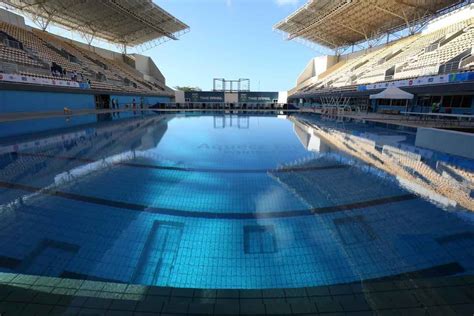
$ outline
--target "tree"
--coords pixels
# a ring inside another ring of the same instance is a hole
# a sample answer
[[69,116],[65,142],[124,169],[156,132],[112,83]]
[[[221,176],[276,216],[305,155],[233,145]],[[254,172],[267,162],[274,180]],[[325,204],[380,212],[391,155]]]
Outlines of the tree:
[[186,92],[190,92],[203,91],[198,87],[182,86],[178,86],[174,87],[176,90]]

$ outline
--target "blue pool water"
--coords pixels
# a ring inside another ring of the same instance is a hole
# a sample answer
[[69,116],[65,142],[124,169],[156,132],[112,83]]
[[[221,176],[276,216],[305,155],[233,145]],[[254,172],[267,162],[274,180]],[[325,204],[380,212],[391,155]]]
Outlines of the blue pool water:
[[[201,288],[282,288],[337,284],[420,273],[429,276],[474,274],[474,215],[460,206],[446,206],[432,202],[400,183],[397,178],[343,150],[329,140],[319,137],[294,118],[282,116],[208,115],[157,114],[98,122],[92,117],[82,129],[80,124],[43,134],[4,138],[0,146],[0,271],[165,286]],[[356,126],[345,126],[359,135],[369,132],[375,140],[412,146],[413,131],[367,126],[362,131]],[[24,130],[32,125],[17,122],[17,129]],[[48,127],[50,123],[38,121],[35,126]],[[317,118],[301,118],[314,123],[318,124]]]

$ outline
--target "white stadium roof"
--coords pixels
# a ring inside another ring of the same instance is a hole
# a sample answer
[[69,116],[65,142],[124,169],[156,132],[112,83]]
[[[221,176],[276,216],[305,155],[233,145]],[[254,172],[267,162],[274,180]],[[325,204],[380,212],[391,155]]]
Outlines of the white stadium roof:
[[176,40],[179,35],[189,30],[188,26],[149,0],[2,0],[8,5],[21,12],[30,16],[35,21],[41,21],[47,26],[50,22],[92,37],[96,37],[114,43],[129,46],[137,46],[155,40],[166,40],[171,39]]
[[274,28],[287,34],[289,40],[297,38],[315,43],[328,48],[335,49],[361,43],[380,35],[408,28],[415,24],[422,23],[442,10],[463,2],[460,0],[309,0],[305,5],[282,21],[276,24]]

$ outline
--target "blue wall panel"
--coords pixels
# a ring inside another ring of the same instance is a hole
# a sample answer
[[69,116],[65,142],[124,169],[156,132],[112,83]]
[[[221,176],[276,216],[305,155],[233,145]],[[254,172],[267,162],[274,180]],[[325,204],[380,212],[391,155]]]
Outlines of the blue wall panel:
[[[38,112],[61,111],[66,107],[72,110],[95,109],[95,99],[93,94],[80,94],[68,93],[46,92],[15,90],[0,90],[0,113]],[[154,105],[157,103],[168,103],[171,101],[169,97],[133,96],[118,96],[112,95],[111,98],[117,98],[121,107],[126,104],[131,104],[134,98],[138,106],[142,97],[145,105]]]
[[0,90],[0,113],[29,112],[60,111],[62,111],[65,106],[73,110],[84,109],[94,109],[95,107],[94,95],[84,94],[61,93],[51,92],[21,91],[9,90]]

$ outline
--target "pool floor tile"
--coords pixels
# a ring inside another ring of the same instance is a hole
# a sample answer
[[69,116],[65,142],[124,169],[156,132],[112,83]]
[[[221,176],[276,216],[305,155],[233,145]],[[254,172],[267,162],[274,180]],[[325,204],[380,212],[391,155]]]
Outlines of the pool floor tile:
[[134,312],[128,311],[120,311],[108,310],[105,315],[108,316],[134,316]]
[[307,302],[300,302],[300,303],[290,304],[292,313],[295,314],[315,314],[317,313],[317,309],[315,303]]
[[186,314],[188,310],[188,305],[190,305],[185,303],[181,304],[173,304],[167,303],[163,305],[161,310],[163,314],[164,313],[171,313],[182,314]]
[[163,306],[166,302],[163,300],[159,298],[148,298],[146,299],[137,303],[135,311],[140,312],[158,312],[162,310]]
[[123,311],[134,311],[136,308],[139,302],[139,301],[128,300],[124,300],[116,299],[117,300],[112,300],[112,302],[110,306],[109,307],[110,310]]
[[245,315],[253,315],[258,314],[263,315],[266,313],[266,309],[264,304],[260,303],[244,302],[241,301],[240,306],[240,314]]
[[27,306],[26,304],[14,302],[0,302],[0,311],[6,315],[20,315],[22,310]]
[[5,301],[10,302],[16,302],[25,303],[32,302],[34,298],[37,294],[38,293],[27,289],[21,289],[15,288],[5,299]]
[[280,303],[269,304],[265,304],[266,308],[266,313],[272,315],[287,315],[291,314],[292,311],[291,310],[290,304],[279,302]]
[[239,314],[240,310],[240,305],[238,301],[233,301],[235,302],[224,304],[216,304],[215,306],[214,313],[217,315],[234,315]]
[[51,305],[56,305],[59,301],[61,298],[61,296],[59,295],[55,295],[51,293],[38,293],[34,298],[32,302],[35,303]]
[[339,302],[334,300],[330,297],[318,297],[315,299],[318,312],[322,313],[337,312],[343,312],[343,309]]
[[204,315],[209,315],[213,314],[214,310],[214,304],[206,304],[192,303],[188,305],[188,312],[189,314]]
[[86,301],[82,306],[83,307],[87,308],[102,309],[106,309],[111,305],[112,301],[113,300],[94,297],[89,297]]
[[48,315],[53,308],[54,307],[53,305],[33,304],[28,304],[22,311],[20,315],[30,316],[31,315]]
[[50,312],[50,315],[57,316],[74,316],[79,314],[80,308],[76,307],[62,306],[54,306]]

